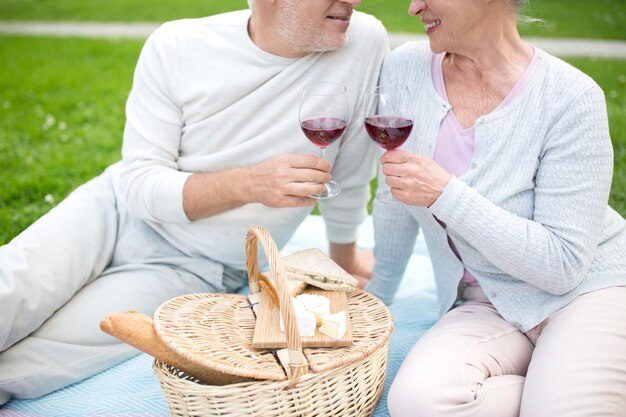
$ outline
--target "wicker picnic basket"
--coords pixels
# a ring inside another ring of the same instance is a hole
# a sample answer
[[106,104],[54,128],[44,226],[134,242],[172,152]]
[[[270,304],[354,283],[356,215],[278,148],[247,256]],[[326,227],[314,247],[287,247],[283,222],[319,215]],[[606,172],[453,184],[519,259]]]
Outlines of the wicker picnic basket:
[[274,350],[260,350],[251,348],[256,316],[247,297],[240,295],[216,294],[195,294],[178,297],[163,304],[154,315],[155,331],[167,346],[186,356],[190,361],[226,377],[227,384],[221,385],[218,378],[210,384],[206,384],[168,364],[155,360],[153,368],[172,416],[371,416],[383,390],[387,364],[388,344],[393,325],[389,311],[381,301],[364,291],[356,290],[348,295],[348,305],[353,341],[352,346],[337,348],[302,348],[278,249],[267,231],[259,227],[251,227],[246,238],[247,265],[251,297],[261,291],[258,280],[257,242],[263,248],[278,288],[283,317],[287,339],[288,363],[283,367]]

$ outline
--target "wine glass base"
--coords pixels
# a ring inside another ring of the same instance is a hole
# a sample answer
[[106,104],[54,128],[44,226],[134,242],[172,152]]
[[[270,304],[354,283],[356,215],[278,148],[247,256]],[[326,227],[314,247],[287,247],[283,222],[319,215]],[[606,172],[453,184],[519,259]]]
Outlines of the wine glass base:
[[392,204],[399,203],[399,201],[393,197],[393,195],[388,191],[383,191],[376,194],[376,201],[377,201],[384,204]]
[[337,183],[333,181],[325,184],[325,189],[322,193],[314,195],[309,195],[310,198],[321,200],[331,198],[336,196],[341,193],[341,186]]

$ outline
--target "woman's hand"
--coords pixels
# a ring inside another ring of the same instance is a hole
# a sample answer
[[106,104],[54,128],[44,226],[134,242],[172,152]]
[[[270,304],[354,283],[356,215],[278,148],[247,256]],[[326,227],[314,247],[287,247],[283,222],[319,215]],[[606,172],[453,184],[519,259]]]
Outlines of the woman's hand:
[[409,205],[428,207],[436,201],[450,180],[452,175],[430,158],[400,150],[386,151],[380,159],[386,183],[391,189],[391,194],[399,201]]

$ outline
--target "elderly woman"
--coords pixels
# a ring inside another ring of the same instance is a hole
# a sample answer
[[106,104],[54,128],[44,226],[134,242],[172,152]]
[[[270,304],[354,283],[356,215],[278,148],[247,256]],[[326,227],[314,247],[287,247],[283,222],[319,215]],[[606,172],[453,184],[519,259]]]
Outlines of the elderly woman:
[[419,228],[424,233],[434,268],[441,319],[421,338],[408,355],[391,388],[387,402],[392,416],[523,416],[527,417],[626,416],[626,221],[608,205],[613,154],[603,93],[593,80],[571,66],[522,40],[515,25],[524,0],[413,0],[408,13],[422,19],[430,43],[409,43],[395,50],[385,62],[379,84],[406,84],[414,88],[415,128],[402,149],[387,152],[381,157],[382,187],[389,187],[397,203],[374,205],[376,267],[367,289],[388,303],[392,299],[407,264]]

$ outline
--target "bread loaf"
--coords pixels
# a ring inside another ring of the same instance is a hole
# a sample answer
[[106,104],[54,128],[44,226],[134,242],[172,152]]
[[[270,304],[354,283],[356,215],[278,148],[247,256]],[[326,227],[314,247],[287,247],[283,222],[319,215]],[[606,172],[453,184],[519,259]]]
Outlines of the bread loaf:
[[154,328],[152,318],[137,311],[110,314],[99,323],[102,331],[168,364],[173,366],[204,383],[211,385],[225,385],[240,382],[250,381],[250,379],[218,372],[214,370],[205,368],[190,361],[165,345],[158,336]]

